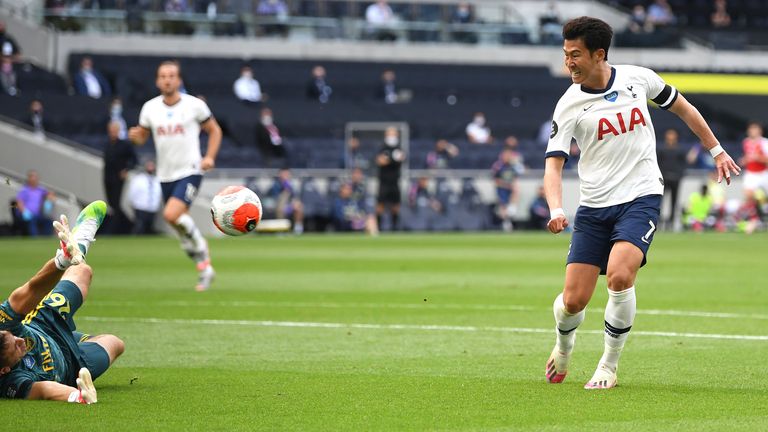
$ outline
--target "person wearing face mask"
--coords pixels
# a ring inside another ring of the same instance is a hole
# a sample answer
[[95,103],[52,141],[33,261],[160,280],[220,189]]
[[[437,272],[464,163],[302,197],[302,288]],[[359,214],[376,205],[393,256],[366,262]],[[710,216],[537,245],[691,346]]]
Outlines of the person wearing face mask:
[[18,61],[21,55],[21,50],[15,39],[7,33],[6,29],[6,25],[4,21],[0,20],[0,55],[10,57],[13,62]]
[[44,117],[44,108],[42,102],[36,99],[31,102],[28,116],[23,120],[26,124],[30,125],[38,138],[44,137],[48,124]]
[[392,126],[385,129],[384,144],[380,149],[375,159],[378,169],[379,190],[376,207],[377,225],[381,227],[382,217],[385,211],[389,212],[391,221],[391,230],[397,230],[399,226],[399,214],[401,199],[400,184],[399,186],[402,165],[407,157],[400,144],[399,130]]
[[[475,17],[471,5],[467,2],[460,2],[456,7],[451,17],[451,22],[458,25],[471,24],[475,23]],[[471,44],[478,43],[477,35],[473,32],[465,30],[458,30],[453,32],[452,33],[452,39],[456,42]]]
[[111,91],[109,84],[103,75],[97,70],[93,68],[93,60],[89,57],[84,57],[81,61],[81,66],[79,71],[73,78],[73,85],[76,94],[81,95],[88,96],[95,99],[106,98],[110,97]]
[[275,124],[272,109],[264,107],[260,113],[260,120],[257,126],[256,134],[257,146],[260,150],[265,161],[267,167],[271,166],[273,158],[283,160],[287,157],[282,136],[279,129]]
[[242,102],[248,104],[259,104],[262,100],[262,92],[259,82],[254,78],[252,68],[245,64],[241,69],[240,76],[233,84],[233,90],[236,97]]
[[473,119],[467,126],[466,131],[467,139],[473,144],[491,144],[493,141],[490,128],[486,124],[486,119],[484,113],[480,112],[476,112]]
[[119,126],[118,138],[121,140],[127,140],[127,124],[123,116],[123,107],[122,102],[120,97],[115,97],[112,101],[110,106],[109,119],[109,123],[117,123]]
[[131,178],[128,189],[128,197],[132,208],[134,212],[134,225],[132,231],[132,235],[140,235],[155,234],[154,221],[162,203],[162,196],[160,183],[155,174],[155,162],[151,159],[144,162],[143,171],[134,174]]

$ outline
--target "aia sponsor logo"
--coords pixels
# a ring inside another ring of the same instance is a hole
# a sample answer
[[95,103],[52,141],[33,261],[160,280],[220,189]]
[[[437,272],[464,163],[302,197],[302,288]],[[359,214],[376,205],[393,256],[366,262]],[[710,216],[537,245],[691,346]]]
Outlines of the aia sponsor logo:
[[625,118],[621,113],[616,113],[615,116],[616,116],[615,120],[604,117],[599,119],[598,128],[598,141],[603,139],[606,135],[611,134],[615,136],[633,131],[635,127],[639,125],[646,126],[646,121],[643,116],[642,111],[638,108],[633,108],[630,113],[628,121]]
[[165,136],[182,135],[185,133],[184,128],[181,124],[167,124],[169,125],[161,126],[163,125],[157,127],[156,134],[158,136]]

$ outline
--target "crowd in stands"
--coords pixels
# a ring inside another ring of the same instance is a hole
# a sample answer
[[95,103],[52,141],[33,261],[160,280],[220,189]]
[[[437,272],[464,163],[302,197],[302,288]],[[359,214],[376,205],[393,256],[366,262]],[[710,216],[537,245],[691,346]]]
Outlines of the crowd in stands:
[[760,0],[609,0],[605,2],[629,12],[632,19],[627,31],[617,35],[617,45],[650,47],[679,45],[682,30],[688,35],[723,49],[745,49],[751,46],[768,46],[768,3]]
[[[277,217],[291,219],[296,232],[303,231],[305,220],[312,220],[311,227],[331,226],[338,230],[419,229],[483,229],[496,226],[509,232],[516,221],[529,216],[531,226],[540,227],[546,205],[539,196],[526,211],[521,210],[515,180],[528,168],[541,168],[543,150],[549,135],[549,116],[555,96],[568,83],[537,68],[459,67],[428,65],[381,65],[346,62],[257,61],[188,59],[181,61],[188,90],[207,99],[225,131],[225,143],[220,154],[220,167],[344,168],[356,178],[320,193],[308,179],[292,180],[288,168],[281,171],[274,187],[263,192]],[[3,49],[1,79],[3,90],[0,112],[28,124],[40,137],[51,131],[103,151],[106,165],[104,187],[113,214],[110,229],[113,233],[152,232],[151,220],[159,207],[150,152],[137,155],[125,141],[127,125],[135,123],[140,104],[154,93],[152,74],[158,58],[74,55],[70,59],[70,77],[64,78],[17,60],[21,49],[0,23],[0,45]],[[667,129],[659,149],[659,160],[671,199],[672,219],[679,214],[678,193],[686,168],[712,168],[703,164],[710,161],[697,145],[681,144],[676,131]],[[410,179],[406,199],[400,196],[399,184],[402,167],[437,170],[464,168],[490,170],[496,186],[496,200],[491,207],[481,201],[469,178],[459,191],[451,191],[442,180]],[[350,121],[407,122],[410,128],[409,148],[402,147],[398,128],[391,128],[377,138],[360,134],[343,135],[343,127]],[[747,194],[744,203],[756,202],[755,216],[762,221],[765,185],[760,185]],[[137,223],[132,226],[119,204],[123,188],[128,189]],[[665,1],[657,1],[660,11],[652,13],[654,26],[676,22],[662,11]],[[374,198],[368,196],[363,179],[377,174],[380,189]],[[579,150],[574,142],[567,168],[577,167]],[[739,224],[723,216],[711,227],[733,227]],[[683,222],[696,229],[710,226],[704,221],[692,222],[688,212]],[[756,166],[749,149],[744,146],[745,164]],[[37,220],[33,213],[18,212],[18,220]],[[129,170],[138,168],[135,182],[127,183]],[[722,214],[738,214],[724,203],[719,208]],[[763,134],[750,131],[753,142]],[[8,67],[19,76],[7,77]],[[750,223],[751,230],[761,227],[760,223]]]

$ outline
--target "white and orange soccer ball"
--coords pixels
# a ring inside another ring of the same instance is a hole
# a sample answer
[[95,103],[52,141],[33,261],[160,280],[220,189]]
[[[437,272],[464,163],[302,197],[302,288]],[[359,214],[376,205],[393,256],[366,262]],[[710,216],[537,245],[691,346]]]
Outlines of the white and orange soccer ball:
[[221,190],[212,200],[211,212],[213,223],[222,233],[232,236],[238,236],[246,234],[254,230],[260,221],[262,216],[262,206],[259,197],[251,190],[243,186],[228,186]]

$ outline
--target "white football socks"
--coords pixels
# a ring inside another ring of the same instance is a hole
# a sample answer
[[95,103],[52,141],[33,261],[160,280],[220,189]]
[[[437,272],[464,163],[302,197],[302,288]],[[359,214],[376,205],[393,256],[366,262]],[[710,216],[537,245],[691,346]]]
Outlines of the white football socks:
[[604,315],[605,321],[605,333],[604,337],[605,345],[605,350],[600,362],[610,368],[615,372],[618,366],[619,357],[624,346],[630,330],[633,324],[636,312],[636,299],[634,286],[633,286],[622,291],[616,292],[608,290],[609,296]]
[[585,316],[585,309],[575,314],[571,314],[567,312],[563,299],[563,293],[560,293],[554,301],[553,308],[556,325],[557,345],[560,351],[567,353],[571,352],[575,343],[576,329],[584,320]]
[[180,237],[182,247],[193,260],[198,263],[203,262],[208,260],[208,249],[207,242],[196,225],[192,217],[188,214],[184,213],[175,221],[175,227]]

